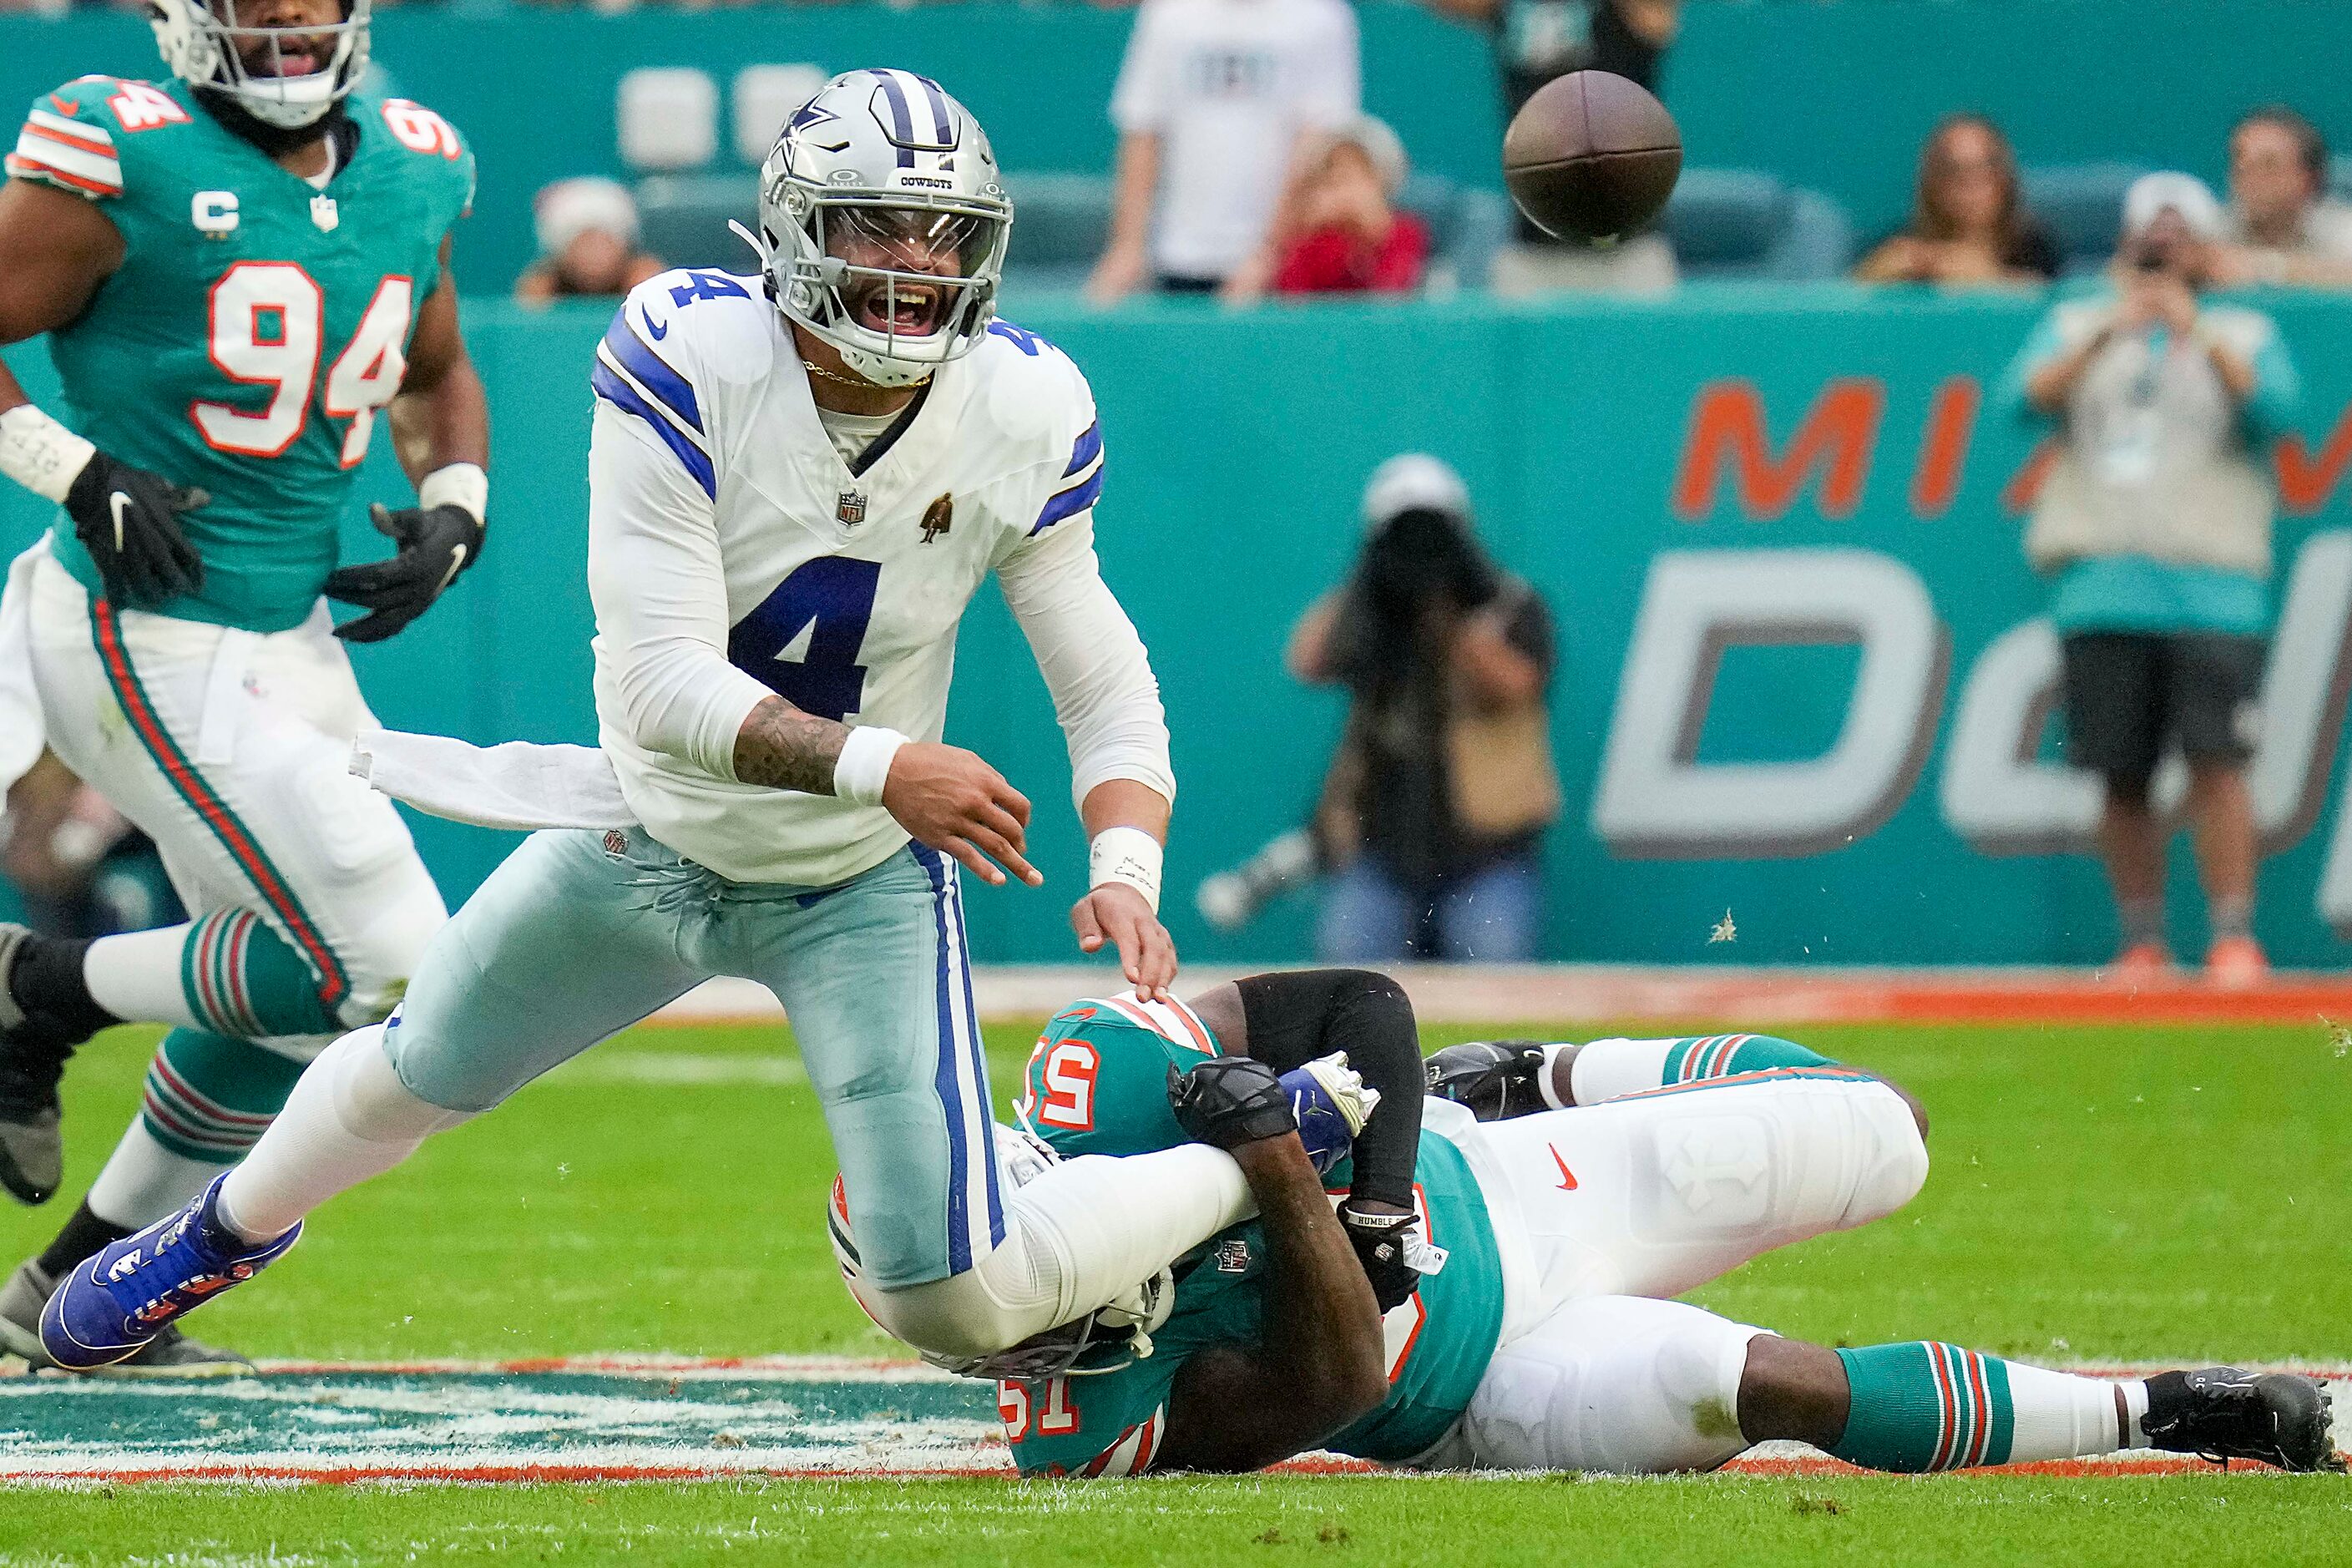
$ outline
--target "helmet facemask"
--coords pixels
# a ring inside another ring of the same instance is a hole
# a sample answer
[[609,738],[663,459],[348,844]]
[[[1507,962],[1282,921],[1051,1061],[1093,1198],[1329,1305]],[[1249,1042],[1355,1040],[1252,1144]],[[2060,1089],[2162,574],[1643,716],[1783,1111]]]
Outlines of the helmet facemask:
[[[767,264],[782,312],[838,351],[848,368],[878,385],[911,385],[974,346],[991,321],[1010,223],[1009,203],[919,191],[813,191],[774,172],[762,216],[769,220]],[[793,227],[781,235],[772,226],[778,216]]]
[[320,25],[261,26],[238,26],[235,0],[151,0],[152,19],[163,56],[175,75],[194,88],[222,93],[261,124],[290,131],[320,122],[356,85],[367,68],[372,0],[343,0],[340,20]]
[[953,1357],[927,1351],[919,1352],[925,1362],[958,1375],[980,1379],[1034,1383],[1058,1376],[1088,1376],[1118,1372],[1154,1353],[1150,1331],[1163,1326],[1172,1312],[1175,1292],[1172,1271],[1166,1268],[1092,1314],[1040,1332],[1007,1349],[979,1357]]

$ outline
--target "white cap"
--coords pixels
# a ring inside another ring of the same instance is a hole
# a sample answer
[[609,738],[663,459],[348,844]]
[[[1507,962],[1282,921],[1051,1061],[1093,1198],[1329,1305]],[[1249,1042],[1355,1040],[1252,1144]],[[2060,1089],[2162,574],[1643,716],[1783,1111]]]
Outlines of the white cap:
[[1403,511],[1421,510],[1435,510],[1466,518],[1471,510],[1469,492],[1457,471],[1441,459],[1424,453],[1405,453],[1388,459],[1376,469],[1369,480],[1363,498],[1363,516],[1368,527],[1378,528]]
[[2212,241],[2222,237],[2227,228],[2221,205],[2209,186],[2194,175],[2170,170],[2143,175],[2129,187],[2126,199],[2124,230],[2128,237],[2141,234],[2168,210],[2177,214],[2198,238]]
[[614,180],[599,177],[579,177],[559,181],[541,188],[533,200],[534,226],[541,254],[552,258],[583,234],[596,230],[608,234],[633,248],[639,236],[638,213],[629,191]]
[[1370,115],[1361,115],[1331,132],[1328,151],[1352,143],[1364,153],[1387,195],[1393,197],[1404,185],[1410,170],[1402,140],[1385,121]]

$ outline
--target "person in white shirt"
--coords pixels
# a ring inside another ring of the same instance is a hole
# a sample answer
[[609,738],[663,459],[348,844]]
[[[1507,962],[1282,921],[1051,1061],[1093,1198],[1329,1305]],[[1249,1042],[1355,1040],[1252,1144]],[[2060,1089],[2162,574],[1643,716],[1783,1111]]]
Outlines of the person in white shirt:
[[1269,242],[1269,226],[1304,153],[1360,115],[1360,60],[1357,22],[1345,0],[1143,0],[1131,33],[1109,110],[1119,134],[1109,240],[1087,287],[1092,299],[1106,304],[1150,283],[1168,292],[1215,292]]
[[2230,200],[2226,241],[2214,247],[2207,268],[2214,287],[2267,285],[2336,289],[2352,288],[2352,205],[2327,195],[2329,151],[2318,129],[2292,108],[2268,105],[2245,115],[2232,131],[2230,142]]
[[761,174],[761,272],[669,271],[634,289],[602,342],[594,367],[589,563],[602,754],[635,826],[540,831],[489,878],[427,952],[391,1022],[345,1036],[320,1057],[250,1157],[181,1213],[70,1274],[47,1303],[43,1337],[62,1365],[103,1365],[290,1247],[308,1212],[715,974],[765,984],[787,1010],[835,1145],[877,1319],[902,1340],[947,1357],[986,1354],[1109,1302],[1245,1213],[1246,1187],[1231,1155],[1199,1143],[1134,1159],[1068,1161],[1016,1189],[1001,1177],[966,952],[959,867],[992,882],[1042,879],[1023,856],[1029,803],[978,755],[941,742],[959,619],[992,570],[1034,649],[1069,743],[1076,800],[1094,843],[1091,885],[1071,912],[1084,951],[1114,945],[1139,1003],[1166,1001],[1176,953],[1156,914],[1161,843],[1174,790],[1161,705],[1143,645],[1101,577],[1092,539],[1104,447],[1087,380],[1060,351],[992,314],[1012,209],[982,129],[934,81],[901,70],[841,75],[792,116]]

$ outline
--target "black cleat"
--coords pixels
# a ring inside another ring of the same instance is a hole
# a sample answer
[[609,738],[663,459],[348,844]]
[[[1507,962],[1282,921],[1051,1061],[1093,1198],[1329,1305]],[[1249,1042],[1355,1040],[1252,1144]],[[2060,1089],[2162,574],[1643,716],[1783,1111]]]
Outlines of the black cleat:
[[[247,1375],[256,1371],[251,1362],[241,1354],[190,1338],[175,1325],[167,1325],[134,1354],[93,1374],[122,1378],[189,1379]],[[26,1260],[0,1285],[0,1352],[23,1357],[31,1371],[51,1370],[57,1366],[42,1347],[39,1336],[39,1316],[55,1282],[40,1271],[37,1260]]]
[[0,1185],[24,1204],[39,1205],[53,1195],[63,1175],[58,1088],[66,1062],[81,1038],[46,1013],[27,1013],[14,998],[6,979],[26,944],[43,940],[23,926],[0,922]]
[[1549,1109],[1538,1084],[1548,1052],[1545,1043],[1530,1040],[1477,1041],[1447,1047],[1429,1056],[1424,1062],[1426,1095],[1466,1105],[1479,1121],[1504,1120]]
[[2236,1367],[2221,1366],[2158,1374],[2147,1379],[2148,1406],[2140,1425],[2154,1448],[2199,1455],[2214,1460],[2252,1459],[2297,1473],[2345,1468],[2331,1441],[2331,1398],[2315,1380],[2295,1374],[2251,1373]]

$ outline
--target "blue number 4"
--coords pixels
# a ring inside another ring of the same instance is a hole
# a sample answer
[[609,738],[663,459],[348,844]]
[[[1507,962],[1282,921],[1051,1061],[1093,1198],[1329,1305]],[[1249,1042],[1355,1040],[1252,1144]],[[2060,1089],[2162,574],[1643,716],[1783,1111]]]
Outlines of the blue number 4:
[[682,308],[699,300],[730,297],[750,298],[748,290],[727,275],[714,271],[697,271],[688,273],[689,282],[670,289],[674,303]]
[[[729,659],[806,713],[838,721],[860,710],[866,667],[857,662],[876,599],[881,563],[842,557],[819,557],[798,567],[730,631]],[[805,629],[808,633],[804,658],[790,661],[782,656]]]

